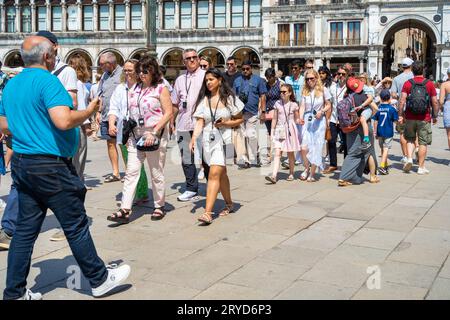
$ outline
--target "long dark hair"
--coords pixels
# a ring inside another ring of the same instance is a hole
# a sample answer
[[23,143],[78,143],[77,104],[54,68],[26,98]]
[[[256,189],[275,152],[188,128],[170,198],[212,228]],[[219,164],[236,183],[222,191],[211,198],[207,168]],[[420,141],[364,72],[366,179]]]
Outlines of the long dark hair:
[[323,80],[323,83],[326,88],[330,88],[331,85],[333,80],[332,77],[331,71],[329,70],[327,66],[320,66],[318,72],[321,73],[319,72],[324,72],[328,75],[327,76],[324,82]]
[[221,80],[221,84],[219,86],[219,97],[220,101],[224,104],[226,108],[229,108],[227,104],[230,95],[233,99],[234,104],[236,97],[234,92],[225,80],[222,73],[219,69],[215,68],[210,68],[205,72],[205,77],[193,112],[194,114],[199,104],[203,101],[205,97],[211,98],[211,93],[206,85],[206,76],[211,73],[215,78]]

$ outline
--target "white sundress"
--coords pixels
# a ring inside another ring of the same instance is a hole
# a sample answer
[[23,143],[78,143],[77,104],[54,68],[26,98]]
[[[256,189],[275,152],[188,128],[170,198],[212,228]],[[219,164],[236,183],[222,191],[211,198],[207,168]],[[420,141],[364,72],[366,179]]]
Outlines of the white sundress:
[[[204,119],[204,124],[202,140],[202,146],[203,158],[208,165],[226,166],[226,159],[233,156],[232,137],[232,128],[225,128],[217,129],[212,123],[212,119],[208,101],[206,98],[197,106],[197,108],[193,115],[194,118],[200,118]],[[232,116],[235,116],[242,112],[244,105],[240,99],[236,97],[235,100],[230,96],[227,103],[227,107],[217,108],[217,112],[214,106],[211,110],[216,120],[221,118],[225,121],[230,120]],[[224,148],[226,146],[230,146],[230,151],[227,147],[226,154]],[[211,133],[215,137],[211,141]]]
[[302,138],[301,143],[302,147],[308,149],[307,157],[310,163],[317,166],[321,169],[323,169],[322,153],[325,141],[326,119],[324,114],[320,120],[317,120],[313,114],[313,109],[317,112],[324,108],[325,101],[331,99],[331,95],[328,89],[324,87],[324,94],[318,97],[315,96],[315,91],[311,91],[310,96],[302,96],[303,102],[305,104],[304,123],[302,127]]

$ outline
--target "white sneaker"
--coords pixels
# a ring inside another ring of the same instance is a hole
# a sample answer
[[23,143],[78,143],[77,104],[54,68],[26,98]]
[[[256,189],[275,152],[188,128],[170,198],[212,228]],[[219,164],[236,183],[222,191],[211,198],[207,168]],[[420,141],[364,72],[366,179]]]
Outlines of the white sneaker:
[[407,173],[411,170],[413,163],[413,161],[410,157],[405,164],[404,163],[403,170],[406,174]]
[[401,163],[405,164],[407,162],[408,158],[405,156],[403,156],[401,160]]
[[103,284],[96,288],[92,288],[92,295],[95,297],[100,297],[106,294],[123,283],[128,277],[130,273],[131,269],[129,265],[123,265],[119,267],[115,265],[108,265],[107,267],[108,271],[108,275],[106,280]]
[[24,295],[20,298],[16,299],[17,300],[42,300],[42,294],[40,293],[33,293],[31,290],[27,289]]
[[423,175],[431,173],[430,172],[430,171],[424,167],[422,168],[419,167],[417,172],[419,175]]
[[178,196],[177,199],[179,201],[183,201],[183,202],[192,200],[197,194],[196,192],[189,191],[185,191],[182,195]]
[[204,169],[203,168],[199,171],[198,176],[198,180],[203,180],[205,177]]

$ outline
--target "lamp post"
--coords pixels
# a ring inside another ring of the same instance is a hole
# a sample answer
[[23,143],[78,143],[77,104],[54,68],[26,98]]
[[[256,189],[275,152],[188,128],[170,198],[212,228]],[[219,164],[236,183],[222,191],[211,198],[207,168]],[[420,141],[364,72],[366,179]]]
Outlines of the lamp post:
[[156,49],[156,11],[157,9],[156,0],[147,0],[147,31],[146,46],[148,49],[149,54],[150,54],[155,57],[157,56]]

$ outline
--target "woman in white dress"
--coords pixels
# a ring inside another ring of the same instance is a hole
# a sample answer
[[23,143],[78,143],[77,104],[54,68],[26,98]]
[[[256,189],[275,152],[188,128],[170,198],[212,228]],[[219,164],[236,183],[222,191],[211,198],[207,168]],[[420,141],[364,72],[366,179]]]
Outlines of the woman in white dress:
[[301,174],[300,179],[310,182],[315,182],[315,175],[317,167],[323,169],[322,155],[323,147],[325,141],[326,121],[325,115],[331,107],[330,99],[331,95],[328,89],[324,87],[320,79],[317,71],[310,69],[305,72],[305,84],[302,91],[300,110],[300,121],[302,125],[302,133],[301,150],[305,171]]
[[224,79],[220,70],[211,67],[206,73],[204,82],[198,98],[196,108],[194,109],[193,116],[196,120],[196,124],[189,148],[194,151],[196,139],[203,133],[202,144],[203,158],[210,167],[208,179],[205,211],[197,220],[207,225],[212,223],[213,207],[220,189],[226,205],[219,215],[224,216],[233,212],[233,204],[231,199],[230,184],[227,174],[226,163],[227,159],[233,160],[234,153],[232,142],[232,128],[240,125],[243,121],[242,116],[242,112],[244,105],[235,95],[232,90]]

